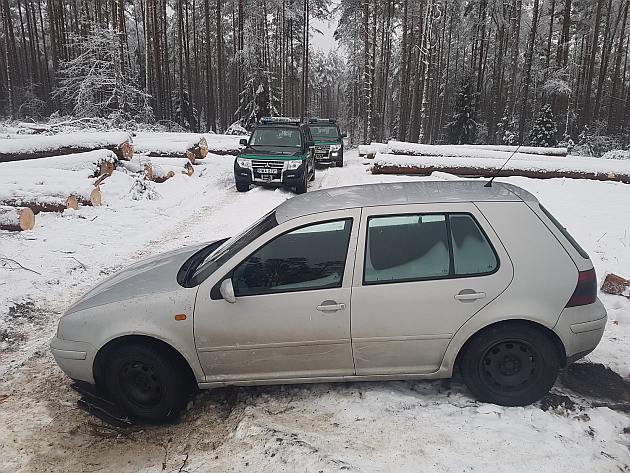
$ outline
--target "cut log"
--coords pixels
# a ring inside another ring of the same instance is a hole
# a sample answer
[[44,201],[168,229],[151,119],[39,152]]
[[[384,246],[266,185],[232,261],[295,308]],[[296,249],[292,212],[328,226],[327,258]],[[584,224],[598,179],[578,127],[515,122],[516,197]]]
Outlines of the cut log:
[[119,160],[111,150],[96,150],[83,153],[79,153],[59,156],[48,157],[23,161],[17,161],[0,163],[0,173],[6,170],[47,169],[54,169],[70,171],[79,171],[87,169],[91,170],[94,177],[100,176],[104,174],[111,174],[115,169]]
[[[553,154],[555,149],[551,148],[544,148],[542,149],[549,150],[550,154],[541,154],[540,148],[520,148],[518,152],[513,155],[517,147],[501,147],[493,148],[489,145],[481,145],[477,147],[474,145],[434,145],[411,143],[395,141],[389,141],[387,147],[387,154],[407,156],[463,157],[464,158],[473,158],[488,159],[492,158],[505,161],[509,158],[521,160],[539,161],[556,160],[563,161],[563,156],[566,156],[566,148],[558,148],[559,153]],[[528,153],[527,150],[532,151],[536,153]]]
[[623,161],[603,160],[596,158],[559,158],[535,161],[514,159],[507,162],[490,158],[436,157],[378,154],[372,169],[372,174],[429,175],[434,171],[439,171],[459,176],[474,177],[503,177],[518,176],[541,179],[558,178],[567,178],[630,183],[630,164]]
[[0,206],[0,230],[19,231],[30,230],[34,228],[35,222],[35,216],[32,210],[27,207],[22,207]]
[[49,212],[59,212],[69,208],[76,208],[79,204],[88,205],[100,205],[102,198],[99,188],[95,188],[88,176],[92,175],[90,170],[76,171],[69,171],[53,169],[31,169],[19,170],[11,169],[0,172],[0,205],[8,205],[24,207],[30,207],[35,214],[42,211]]
[[613,273],[607,275],[601,287],[602,292],[609,294],[616,295],[621,295],[630,298],[630,280],[624,278]]
[[74,154],[103,149],[112,151],[119,160],[129,160],[133,155],[133,145],[129,133],[107,132],[101,133],[91,132],[89,133],[71,133],[49,136],[25,136],[20,138],[0,139],[0,162],[18,161]]
[[209,133],[204,135],[206,139],[208,152],[215,155],[238,155],[242,147],[240,144],[240,139],[248,139],[250,136],[236,135],[210,134]]
[[208,147],[206,138],[202,134],[188,133],[156,133],[140,132],[135,137],[135,153],[150,157],[186,158],[193,163],[198,159],[202,159],[206,157],[208,153]]
[[466,148],[476,150],[498,151],[511,153],[517,151],[524,154],[530,154],[547,156],[566,157],[569,149],[561,147],[556,148],[546,147],[517,146],[499,145],[491,145],[481,144],[477,145],[469,144],[464,145],[448,145],[457,148]]
[[156,178],[160,179],[165,177],[171,170],[174,175],[182,173],[191,176],[194,172],[194,167],[190,161],[178,158],[169,158],[140,156],[136,156],[129,162],[125,163],[125,168],[132,172],[144,172],[146,179],[154,181]]
[[370,154],[376,155],[378,153],[386,153],[388,144],[373,142],[368,145],[359,145],[358,147],[359,157],[364,157]]

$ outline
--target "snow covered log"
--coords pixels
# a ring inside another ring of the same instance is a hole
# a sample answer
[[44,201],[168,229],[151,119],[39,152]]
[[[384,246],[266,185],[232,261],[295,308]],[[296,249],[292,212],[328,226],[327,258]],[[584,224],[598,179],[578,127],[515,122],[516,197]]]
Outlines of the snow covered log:
[[241,139],[248,139],[250,136],[236,135],[228,135],[207,133],[204,136],[207,142],[208,152],[217,155],[237,155],[240,151],[241,147],[240,142]]
[[116,167],[118,160],[117,156],[112,151],[103,149],[88,152],[41,158],[22,161],[16,161],[0,163],[0,172],[7,169],[18,170],[47,168],[71,171],[78,171],[88,169],[92,171],[95,178],[104,174],[111,174]]
[[129,160],[133,155],[133,143],[129,134],[122,132],[78,132],[49,136],[41,136],[25,135],[18,138],[0,139],[0,162],[18,161],[74,154],[103,149],[112,151],[120,160]]
[[518,147],[518,153],[540,155],[547,156],[566,157],[569,149],[560,147],[556,148],[548,147],[538,147],[522,146],[519,148],[518,146],[498,145],[491,145],[481,144],[477,145],[469,144],[464,145],[448,145],[449,147],[460,148],[467,148],[475,150],[483,150],[507,152],[511,153],[517,151]]
[[91,170],[73,171],[43,168],[44,169],[3,169],[0,173],[0,205],[5,205],[21,207],[29,207],[36,214],[40,212],[60,212],[68,208],[77,208],[79,204],[97,206],[101,205],[102,197],[99,187],[95,187],[90,177],[92,173]]
[[35,222],[35,215],[29,207],[24,207],[0,206],[0,230],[18,231],[29,230],[33,229]]
[[206,139],[204,135],[192,133],[157,133],[141,132],[136,135],[134,139],[134,149],[136,153],[152,157],[169,157],[186,158],[194,163],[196,159],[204,159],[208,153],[208,147]]
[[554,178],[569,178],[630,183],[630,163],[625,161],[605,160],[597,158],[548,158],[536,161],[514,158],[505,165],[505,160],[499,160],[494,158],[440,157],[409,156],[378,154],[372,169],[372,174],[401,174],[429,175],[433,172],[438,171],[460,176],[479,177],[490,177],[496,175],[500,177],[518,176],[543,179]]
[[[418,156],[453,157],[478,158],[491,158],[503,160],[508,160],[517,147],[501,147],[505,150],[495,149],[483,147],[474,147],[474,145],[434,145],[410,143],[397,141],[389,141],[387,147],[387,153],[395,155]],[[528,150],[551,150],[554,148],[528,148],[521,148],[512,158],[516,159],[538,161],[552,159],[560,159],[563,152],[566,157],[566,148],[557,148],[561,151],[557,154],[553,154],[529,153]]]
[[[177,158],[167,158],[140,156],[135,156],[132,160],[123,164],[124,167],[131,172],[144,172],[145,179],[154,181],[157,179],[162,182],[176,174],[182,173],[191,176],[194,172],[194,165],[188,160]],[[171,170],[171,175],[166,177]]]
[[[388,145],[383,143],[373,142],[368,145],[358,145],[358,152],[360,157],[367,157],[372,160],[377,153],[386,153]],[[369,158],[370,154],[375,155],[371,158]]]

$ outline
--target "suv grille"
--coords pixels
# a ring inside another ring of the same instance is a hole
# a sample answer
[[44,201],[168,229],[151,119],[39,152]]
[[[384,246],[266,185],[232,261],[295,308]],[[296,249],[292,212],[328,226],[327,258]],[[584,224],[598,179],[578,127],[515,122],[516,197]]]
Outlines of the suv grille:
[[321,146],[316,146],[315,148],[315,152],[319,154],[319,153],[324,154],[324,153],[327,154],[330,150],[330,145],[323,145]]
[[252,166],[254,169],[265,168],[278,169],[282,170],[284,166],[284,161],[272,160],[252,160]]

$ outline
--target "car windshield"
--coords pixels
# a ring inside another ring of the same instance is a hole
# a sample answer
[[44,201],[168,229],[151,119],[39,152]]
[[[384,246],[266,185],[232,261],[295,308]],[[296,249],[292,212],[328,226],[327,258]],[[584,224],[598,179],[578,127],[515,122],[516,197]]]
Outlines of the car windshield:
[[208,256],[205,259],[198,267],[190,280],[190,287],[196,286],[202,282],[213,273],[234,255],[265,233],[278,225],[274,209],[245,230],[239,234],[229,239]]
[[332,125],[324,125],[320,126],[309,126],[312,135],[314,140],[319,141],[323,141],[327,140],[332,141],[339,139],[339,135],[337,127]]
[[251,146],[263,146],[286,147],[297,148],[301,147],[301,135],[299,130],[295,128],[269,127],[262,127],[256,129],[251,136],[249,144]]

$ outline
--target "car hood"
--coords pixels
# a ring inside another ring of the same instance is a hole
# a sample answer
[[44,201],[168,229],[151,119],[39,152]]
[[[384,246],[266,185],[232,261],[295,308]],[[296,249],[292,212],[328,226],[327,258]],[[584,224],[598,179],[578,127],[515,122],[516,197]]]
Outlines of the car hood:
[[241,152],[241,157],[281,157],[286,158],[303,156],[303,151],[299,148],[292,148],[268,146],[257,146],[255,147],[248,147]]
[[68,308],[65,314],[72,313],[102,305],[147,295],[183,289],[177,282],[176,278],[178,271],[185,261],[196,252],[212,243],[208,242],[160,254],[140,261],[113,275],[94,287],[80,299]]

